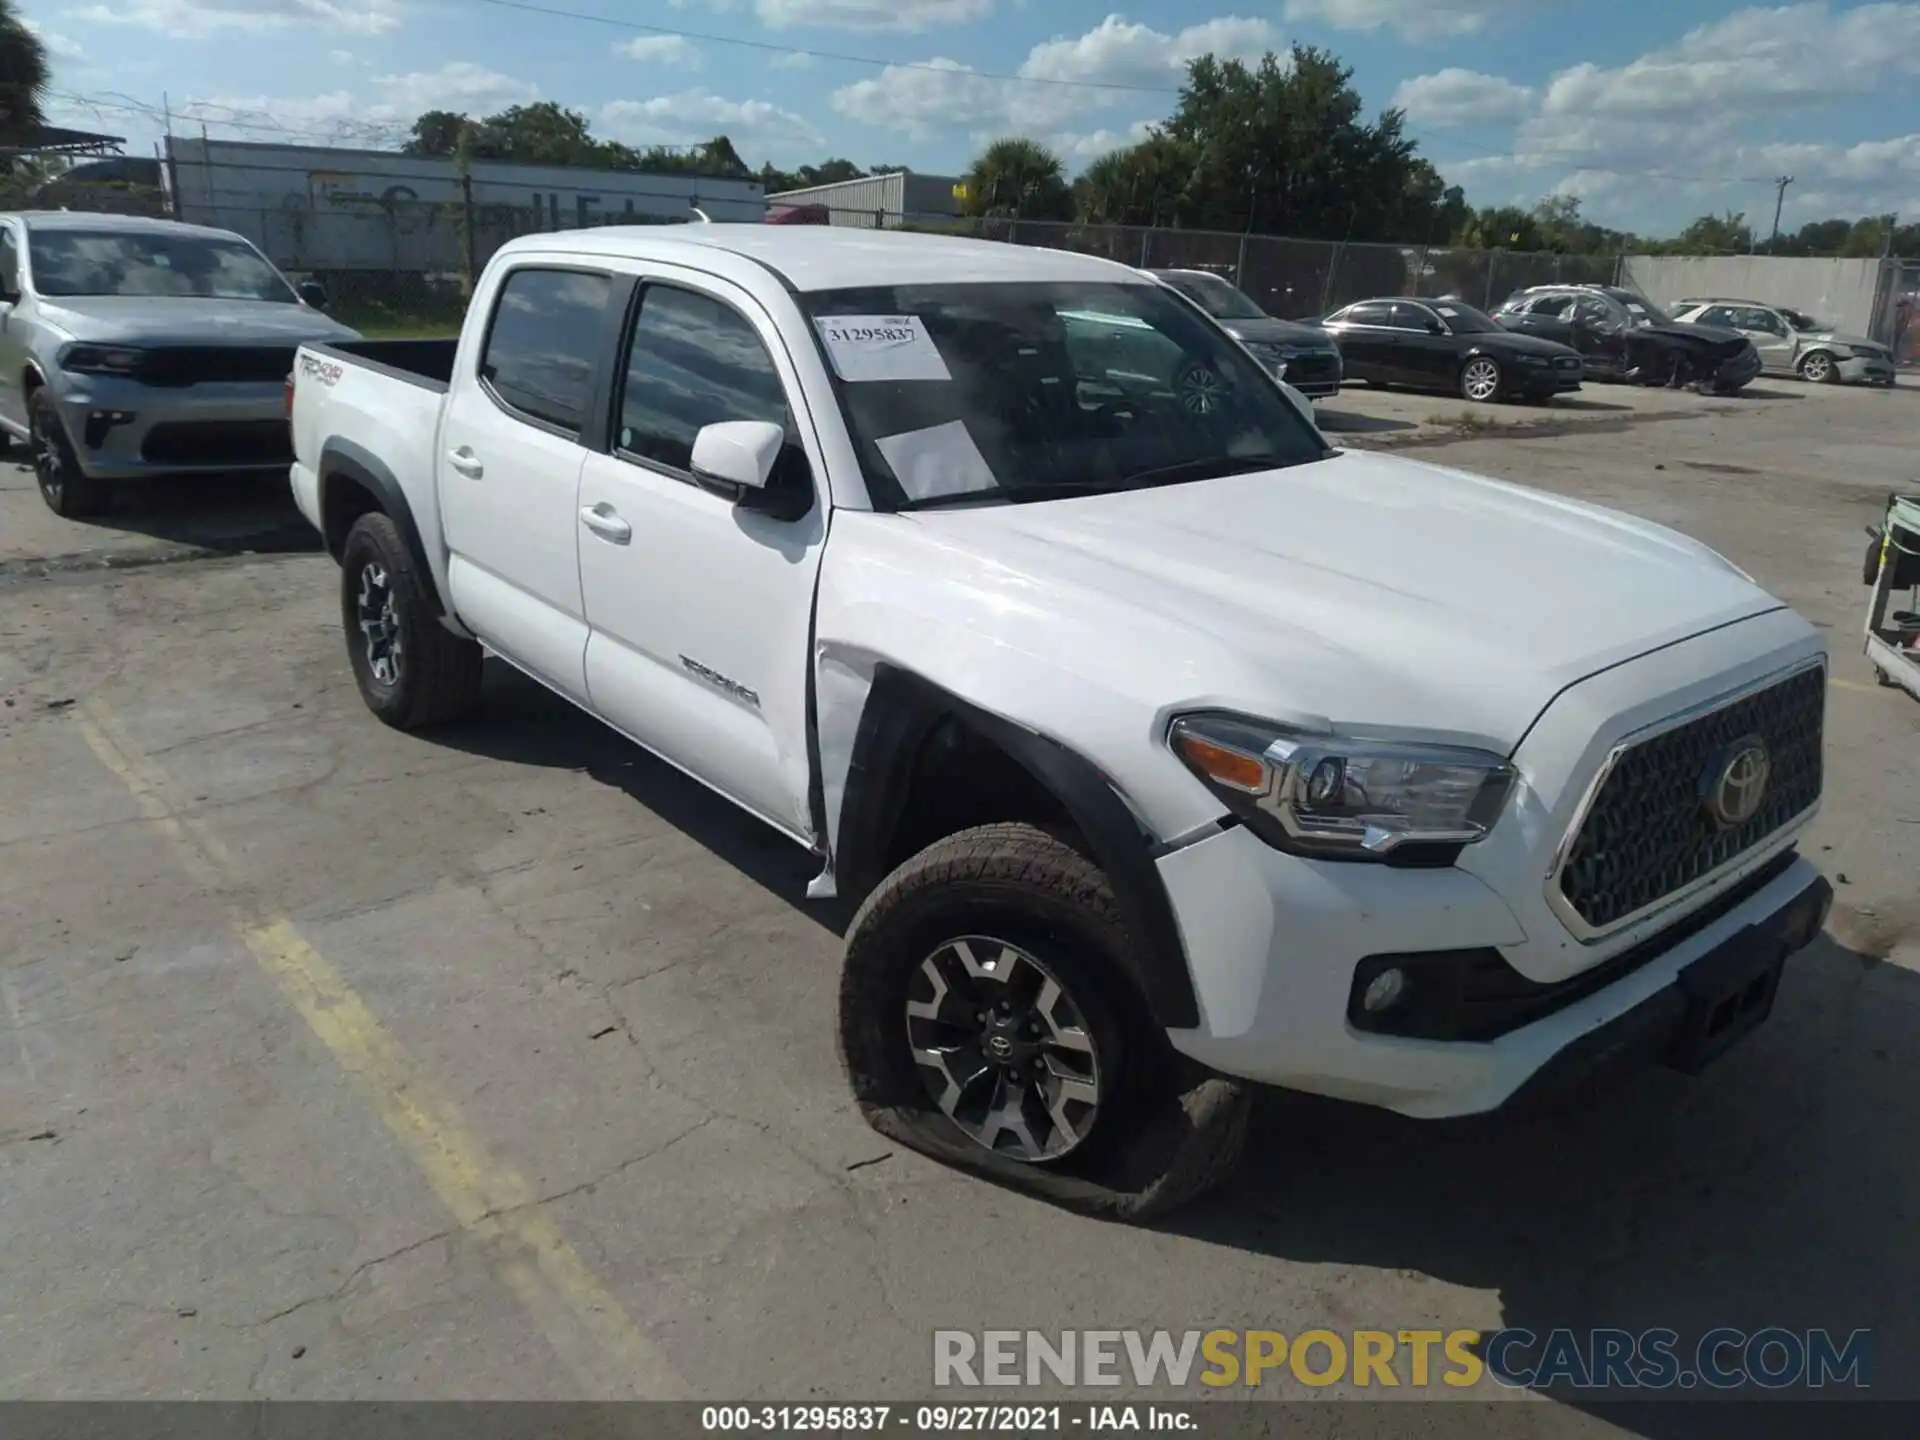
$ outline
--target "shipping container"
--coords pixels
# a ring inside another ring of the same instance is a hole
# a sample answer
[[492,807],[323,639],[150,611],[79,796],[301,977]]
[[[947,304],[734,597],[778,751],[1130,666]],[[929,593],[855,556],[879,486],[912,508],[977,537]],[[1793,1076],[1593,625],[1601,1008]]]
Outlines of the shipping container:
[[898,172],[777,193],[767,198],[770,204],[783,207],[822,205],[831,213],[831,224],[864,228],[897,228],[903,221],[948,219],[959,214],[959,202],[955,192],[960,183],[957,177]]
[[342,148],[251,143],[174,137],[166,143],[164,173],[178,219],[228,229],[249,237],[283,268],[299,271],[373,270],[455,274],[464,267],[469,240],[478,266],[507,239],[529,233],[611,224],[679,223],[691,220],[760,223],[766,212],[764,189],[758,181],[681,173],[630,172],[477,160],[464,178],[452,159]]

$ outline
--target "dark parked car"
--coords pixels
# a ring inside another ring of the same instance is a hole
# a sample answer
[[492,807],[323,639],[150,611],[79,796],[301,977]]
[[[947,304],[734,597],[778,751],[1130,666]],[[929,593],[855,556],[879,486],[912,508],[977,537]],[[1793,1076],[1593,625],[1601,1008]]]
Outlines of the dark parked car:
[[1158,269],[1147,272],[1184,295],[1244,345],[1271,371],[1312,400],[1338,395],[1344,372],[1341,351],[1329,333],[1313,325],[1287,321],[1267,315],[1248,295],[1220,276],[1206,271],[1181,269]]
[[1580,352],[1590,376],[1653,385],[1694,383],[1719,394],[1732,394],[1761,372],[1762,359],[1750,340],[1734,331],[1707,325],[1677,322],[1645,298],[1625,288],[1606,286],[1541,286],[1515,293],[1495,313],[1501,324],[1514,331],[1571,345]]
[[1565,345],[1509,331],[1472,306],[1457,301],[1383,298],[1360,301],[1333,313],[1320,323],[1340,342],[1348,377],[1376,384],[1449,391],[1476,402],[1518,398],[1541,399],[1580,388],[1583,370],[1579,354]]

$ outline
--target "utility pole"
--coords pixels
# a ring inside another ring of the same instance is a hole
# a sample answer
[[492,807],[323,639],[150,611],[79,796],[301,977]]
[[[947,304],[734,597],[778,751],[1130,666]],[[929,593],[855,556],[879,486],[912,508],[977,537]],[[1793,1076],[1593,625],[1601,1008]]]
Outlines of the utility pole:
[[1776,252],[1779,235],[1781,214],[1783,209],[1785,191],[1794,181],[1795,177],[1787,175],[1778,178],[1775,183],[1777,188],[1776,207],[1769,247],[1769,254]]

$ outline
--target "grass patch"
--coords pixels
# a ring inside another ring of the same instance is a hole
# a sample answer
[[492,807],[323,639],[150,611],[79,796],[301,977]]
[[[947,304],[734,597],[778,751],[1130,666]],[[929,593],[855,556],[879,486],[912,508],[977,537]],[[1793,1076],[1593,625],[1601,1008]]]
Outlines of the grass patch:
[[1502,421],[1472,410],[1462,409],[1458,411],[1435,412],[1427,418],[1427,423],[1442,428],[1468,432],[1484,432],[1502,428]]

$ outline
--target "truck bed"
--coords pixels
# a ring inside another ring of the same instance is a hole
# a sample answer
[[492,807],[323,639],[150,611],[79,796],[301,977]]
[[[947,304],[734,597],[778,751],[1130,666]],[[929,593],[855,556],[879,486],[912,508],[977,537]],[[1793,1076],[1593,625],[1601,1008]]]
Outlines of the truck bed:
[[330,354],[411,384],[443,392],[448,389],[458,344],[457,337],[428,339],[363,340],[306,346],[316,354]]

